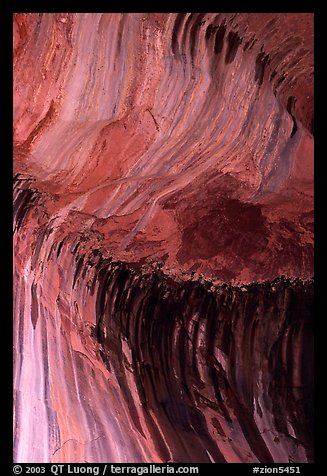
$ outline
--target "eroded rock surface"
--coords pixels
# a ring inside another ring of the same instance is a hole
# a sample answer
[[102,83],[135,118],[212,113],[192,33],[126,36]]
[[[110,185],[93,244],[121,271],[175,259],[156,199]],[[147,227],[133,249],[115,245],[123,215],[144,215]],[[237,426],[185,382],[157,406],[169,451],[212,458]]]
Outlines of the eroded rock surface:
[[313,20],[312,14],[32,14],[14,16],[14,233],[15,263],[14,316],[15,460],[21,462],[289,462],[312,462],[312,409],[313,203]]

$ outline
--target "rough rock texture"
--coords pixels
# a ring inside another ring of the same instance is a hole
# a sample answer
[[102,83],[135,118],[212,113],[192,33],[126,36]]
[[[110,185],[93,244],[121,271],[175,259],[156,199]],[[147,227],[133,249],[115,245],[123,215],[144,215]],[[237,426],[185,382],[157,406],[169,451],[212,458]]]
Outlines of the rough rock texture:
[[312,462],[312,400],[313,156],[313,16],[309,14],[32,14],[14,16],[14,231],[15,263],[14,316],[15,460],[22,462],[256,462]]

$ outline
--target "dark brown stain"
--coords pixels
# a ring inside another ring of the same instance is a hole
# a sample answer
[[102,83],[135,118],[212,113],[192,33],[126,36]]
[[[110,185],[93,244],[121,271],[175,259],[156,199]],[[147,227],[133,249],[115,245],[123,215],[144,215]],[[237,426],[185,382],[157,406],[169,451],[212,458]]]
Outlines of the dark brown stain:
[[[216,462],[226,461],[219,449],[219,438],[226,437],[221,424],[222,420],[233,426],[235,416],[252,451],[260,462],[272,462],[273,458],[257,427],[254,417],[253,399],[256,395],[258,374],[269,360],[269,384],[265,391],[273,398],[276,429],[286,435],[288,431],[283,423],[291,411],[293,426],[310,459],[312,442],[310,428],[313,416],[307,404],[312,397],[312,356],[296,362],[293,357],[294,347],[289,342],[286,368],[281,369],[283,338],[292,339],[302,335],[303,356],[313,352],[309,344],[312,333],[312,285],[280,279],[270,283],[248,285],[245,292],[230,286],[223,286],[215,293],[207,291],[204,286],[196,282],[174,283],[160,274],[143,275],[123,263],[113,262],[99,270],[99,288],[97,298],[97,330],[94,334],[105,349],[102,357],[118,375],[121,389],[130,406],[131,418],[135,419],[136,415],[126,382],[126,372],[133,372],[146,423],[160,455],[168,459],[167,441],[174,461],[207,462],[207,454],[202,450],[206,447]],[[209,377],[204,384],[199,377],[199,370],[203,365],[196,342],[200,325],[189,326],[195,314],[205,326],[203,348],[200,355],[204,355]],[[302,366],[303,386],[290,393],[288,386],[296,366]],[[227,375],[214,355],[216,346],[224,351],[228,360],[229,370]],[[132,352],[132,369],[123,358],[121,339],[127,339]],[[204,417],[207,408],[217,414],[211,418],[212,426],[219,436],[216,440]],[[237,365],[241,360],[244,370],[242,383]],[[261,416],[266,412],[265,397],[259,411]],[[211,399],[202,394],[211,387]],[[150,416],[149,410],[156,413],[156,424]],[[285,332],[290,325],[295,325],[293,333]],[[304,418],[309,424],[304,428],[300,426]],[[247,330],[244,336],[240,329]],[[135,428],[140,424],[135,420]],[[299,326],[302,321],[306,326]]]
[[222,253],[227,253],[229,249],[235,254],[240,256],[245,259],[249,258],[252,254],[264,248],[267,244],[265,221],[259,205],[245,204],[235,199],[225,199],[221,198],[209,205],[206,210],[191,208],[188,213],[191,218],[183,216],[182,220],[189,220],[189,225],[185,226],[182,237],[182,244],[176,257],[182,265],[188,260],[201,258],[206,259]]

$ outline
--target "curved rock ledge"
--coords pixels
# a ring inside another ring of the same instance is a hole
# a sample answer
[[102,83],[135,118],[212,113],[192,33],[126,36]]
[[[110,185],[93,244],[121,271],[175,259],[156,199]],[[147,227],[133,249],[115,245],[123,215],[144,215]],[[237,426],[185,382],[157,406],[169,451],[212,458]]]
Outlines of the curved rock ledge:
[[313,336],[313,16],[309,14],[32,14],[14,16],[14,248],[15,252],[14,325],[14,457],[16,462],[313,462],[312,444],[313,408]]

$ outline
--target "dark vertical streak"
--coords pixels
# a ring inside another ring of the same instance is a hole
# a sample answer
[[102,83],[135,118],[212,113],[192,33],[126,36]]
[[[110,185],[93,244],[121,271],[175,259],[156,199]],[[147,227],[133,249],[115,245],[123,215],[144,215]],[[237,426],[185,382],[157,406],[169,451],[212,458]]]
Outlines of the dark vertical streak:
[[[273,462],[273,457],[258,429],[254,416],[253,400],[257,397],[257,384],[263,363],[269,361],[271,385],[265,390],[273,401],[273,413],[276,420],[276,430],[288,435],[286,420],[292,412],[292,424],[301,441],[305,440],[308,453],[311,456],[310,441],[304,438],[304,431],[300,422],[306,417],[311,422],[312,416],[306,405],[297,403],[300,394],[311,400],[312,386],[294,392],[282,390],[284,379],[289,383],[295,366],[302,364],[293,360],[292,339],[299,334],[294,333],[289,334],[286,369],[281,366],[281,341],[292,318],[300,322],[307,306],[303,301],[299,307],[293,306],[300,298],[309,303],[311,299],[310,291],[305,296],[303,285],[282,281],[259,285],[253,284],[244,292],[230,286],[222,287],[217,293],[206,290],[204,285],[192,282],[177,284],[156,273],[142,276],[122,263],[103,263],[98,275],[99,285],[97,299],[97,330],[95,334],[103,347],[102,357],[107,366],[113,370],[118,379],[122,397],[129,407],[130,417],[137,431],[144,434],[135,407],[136,403],[127,385],[126,372],[132,372],[145,420],[160,455],[166,459],[171,451],[174,462],[189,460],[204,462],[209,460],[207,450],[215,462],[226,462],[219,448],[219,439],[213,438],[213,429],[221,428],[220,421],[232,427],[235,414],[244,438],[260,462]],[[217,347],[225,353],[228,367],[226,372],[216,356]],[[129,365],[124,357],[122,344],[123,339],[131,349],[132,361]],[[208,408],[215,414],[211,428],[204,416]],[[263,417],[267,397],[265,393],[258,413]],[[197,345],[201,325],[204,340],[201,348]],[[306,364],[305,375],[309,375],[312,365]],[[204,383],[199,376],[199,371],[208,377]],[[260,346],[262,355],[258,355],[252,351]],[[199,315],[198,322],[192,324],[194,314]],[[278,335],[271,331],[271,326],[280,330]],[[156,423],[150,415],[150,411],[156,415]],[[245,367],[240,371],[239,362]],[[208,398],[208,390],[213,397]],[[308,311],[306,319],[310,320]]]
[[229,32],[227,39],[228,40],[228,44],[225,59],[225,63],[227,64],[231,63],[234,59],[236,55],[239,46],[242,42],[242,40],[237,33],[238,32]]
[[176,18],[173,29],[172,36],[172,51],[174,55],[178,55],[179,53],[178,35],[180,30],[181,25],[186,14],[187,13],[179,13]]

